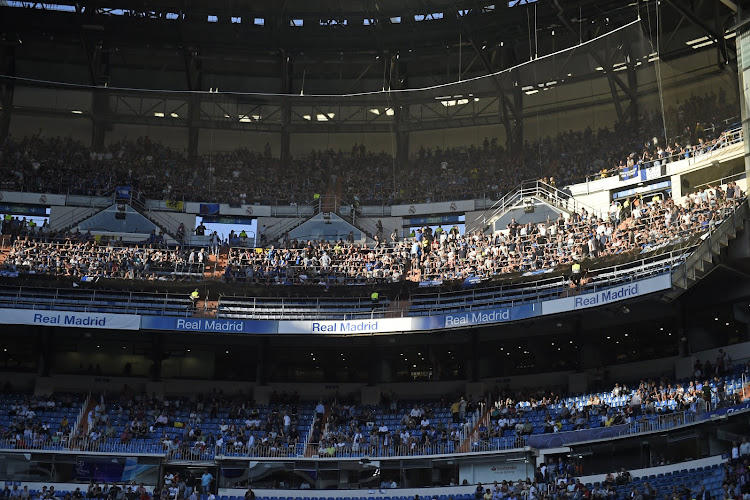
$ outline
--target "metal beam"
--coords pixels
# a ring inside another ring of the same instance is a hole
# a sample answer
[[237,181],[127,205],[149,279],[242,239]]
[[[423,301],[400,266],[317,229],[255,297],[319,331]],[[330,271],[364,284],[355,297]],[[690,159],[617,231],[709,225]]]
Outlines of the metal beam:
[[[3,143],[9,134],[11,117],[13,109],[13,101],[15,81],[6,79],[0,82],[0,121],[0,143]],[[15,76],[15,47],[11,45],[0,46],[0,71],[7,75],[11,76]]]
[[730,0],[719,0],[720,2],[726,6],[731,10],[736,13],[738,12],[738,8],[737,4]]
[[[518,100],[514,96],[514,100],[512,103],[507,95],[506,91],[494,75],[495,71],[474,39],[470,39],[471,45],[488,74],[493,74],[491,80],[497,91],[498,95],[501,99],[501,118],[506,134],[506,146],[511,152],[515,152],[522,147],[522,141],[519,143],[519,134],[516,129],[522,122],[521,115],[522,111],[518,110],[516,105]],[[511,124],[510,115],[514,116]]]
[[702,19],[689,9],[681,2],[673,0],[666,0],[667,3],[690,22],[703,31],[703,33],[718,45],[724,64],[730,62],[730,53],[734,59],[736,56],[736,50],[726,43],[724,38],[723,33],[719,34],[713,29],[705,23]]

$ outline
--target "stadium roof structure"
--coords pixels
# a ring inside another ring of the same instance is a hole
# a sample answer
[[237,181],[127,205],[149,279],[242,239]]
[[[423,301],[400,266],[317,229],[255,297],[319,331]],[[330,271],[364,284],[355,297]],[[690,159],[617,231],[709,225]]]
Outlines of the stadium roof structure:
[[[662,62],[701,50],[718,52],[717,71],[733,71],[736,54],[729,28],[737,22],[737,12],[747,0],[663,0],[658,6],[655,0],[335,0],[188,1],[62,0],[47,2],[0,0],[0,80],[3,110],[13,108],[8,87],[18,83],[12,78],[23,78],[27,82],[60,82],[92,88],[151,89],[182,92],[249,92],[295,96],[319,94],[345,94],[421,88],[470,79],[498,72],[588,41],[640,19],[641,40],[656,41]],[[279,122],[264,119],[222,122],[226,112],[199,125],[201,112],[210,104],[203,95],[183,105],[176,120],[155,120],[153,116],[118,116],[110,110],[91,109],[95,124],[119,123],[210,127],[277,132],[299,129],[328,132],[338,127],[350,132],[423,130],[504,123],[509,145],[519,146],[524,108],[522,87],[538,82],[503,82],[488,78],[472,97],[489,94],[496,101],[489,107],[468,102],[469,114],[446,112],[444,103],[453,103],[442,91],[420,94],[417,100],[433,102],[423,110],[435,119],[426,120],[400,115],[399,108],[413,101],[411,96],[400,96],[398,102],[362,96],[349,102],[354,108],[322,122],[305,117],[329,114],[314,108],[326,102],[317,99],[308,112],[290,110],[292,104],[255,96],[247,105],[249,109],[273,103],[274,109],[236,115],[275,116]],[[581,65],[589,71],[573,69],[571,78],[607,78],[620,121],[628,120],[628,108],[620,100],[632,101],[636,93],[631,82],[613,66],[620,50],[604,53],[588,49]],[[0,139],[7,133],[6,117],[0,120]],[[345,116],[370,117],[344,125]],[[124,102],[132,97],[125,92],[112,98]],[[394,123],[386,123],[383,116],[390,112]],[[378,105],[380,120],[370,112]],[[128,107],[151,109],[142,103]],[[191,107],[189,121],[184,107]],[[193,152],[197,139],[187,149]],[[170,97],[163,95],[165,108]]]

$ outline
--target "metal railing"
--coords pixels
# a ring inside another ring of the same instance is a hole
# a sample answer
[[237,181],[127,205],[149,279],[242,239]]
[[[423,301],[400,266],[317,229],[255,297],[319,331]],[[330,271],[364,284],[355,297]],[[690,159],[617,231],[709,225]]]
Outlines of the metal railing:
[[[736,144],[743,140],[743,133],[741,127],[734,127],[721,133],[719,137],[704,143],[704,150],[698,149],[698,145],[692,145],[689,156],[685,156],[685,154],[674,154],[657,158],[633,167],[626,172],[632,176],[622,179],[626,181],[635,178],[639,170],[655,167],[667,166],[678,161],[687,160],[689,164],[694,164],[705,160],[711,157],[718,151],[730,145]],[[588,175],[585,181],[586,183],[604,178],[611,177],[617,175],[622,175],[625,169],[621,168],[615,168],[606,171]],[[664,176],[670,175],[670,171],[666,171]]]
[[[720,250],[721,242],[724,237],[729,238],[730,234],[745,223],[743,222],[750,218],[750,209],[747,198],[742,203],[729,213],[722,222],[707,233],[702,243],[688,256],[683,265],[678,267],[673,274],[672,279],[673,284],[678,284],[681,288],[686,289],[689,287],[688,278],[689,280],[688,272],[693,269],[708,256]],[[716,249],[713,248],[718,245]]]
[[583,210],[596,215],[596,210],[578,201],[570,194],[562,191],[551,185],[540,180],[530,180],[522,182],[493,204],[489,215],[485,212],[481,214],[467,226],[466,231],[468,233],[485,230],[487,226],[513,209],[522,207],[524,199],[535,197],[569,213],[579,213]]
[[135,314],[152,314],[156,311],[175,316],[192,316],[191,303],[186,294],[151,294],[147,292],[117,291],[89,290],[74,291],[67,289],[43,289],[24,287],[12,288],[13,294],[6,293],[11,287],[0,287],[0,303],[4,306],[14,306],[20,308],[35,310],[48,310],[54,308],[84,312],[100,312],[105,309],[115,312]]
[[70,443],[72,442],[78,430],[80,423],[84,416],[87,408],[90,402],[91,397],[91,393],[89,392],[81,407],[81,409],[75,421],[73,426],[71,428],[68,438]]
[[129,201],[130,206],[135,209],[156,225],[167,234],[180,243],[182,242],[182,238],[179,238],[177,231],[182,221],[174,217],[168,212],[158,212],[150,210],[145,202],[141,201],[140,197],[140,193],[132,195]]
[[663,415],[659,415],[654,419],[643,418],[632,421],[620,435],[638,434],[643,433],[668,430],[694,423],[696,420],[696,413],[691,411],[681,411],[683,412],[672,413]]

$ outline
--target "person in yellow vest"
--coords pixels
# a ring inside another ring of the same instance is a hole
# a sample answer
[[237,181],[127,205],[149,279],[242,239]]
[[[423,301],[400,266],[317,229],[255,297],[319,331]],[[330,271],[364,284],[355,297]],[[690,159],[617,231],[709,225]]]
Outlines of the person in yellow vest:
[[571,268],[571,280],[577,288],[580,284],[581,280],[581,267],[580,263],[576,260],[573,264]]
[[371,299],[373,306],[377,306],[379,303],[379,294],[377,291],[373,291],[371,294]]
[[192,292],[191,292],[190,297],[194,310],[199,299],[199,292],[197,288]]

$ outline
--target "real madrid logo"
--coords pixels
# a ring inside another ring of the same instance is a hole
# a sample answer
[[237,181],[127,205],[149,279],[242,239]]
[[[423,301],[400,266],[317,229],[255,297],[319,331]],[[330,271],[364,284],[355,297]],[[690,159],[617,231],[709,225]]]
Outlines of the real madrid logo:
[[253,213],[253,208],[249,206],[246,209],[246,214],[248,215],[252,215]]
[[456,202],[451,202],[450,205],[450,210],[455,211],[457,210],[457,206]]
[[412,214],[416,213],[416,207],[413,205],[411,205],[408,210],[410,214]]
[[45,203],[47,202],[47,198],[46,195],[41,195],[43,196],[40,196],[39,200],[41,203]]

